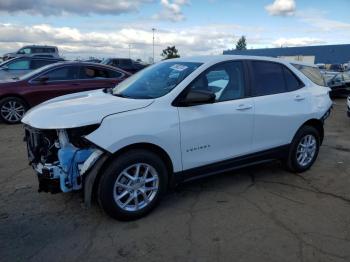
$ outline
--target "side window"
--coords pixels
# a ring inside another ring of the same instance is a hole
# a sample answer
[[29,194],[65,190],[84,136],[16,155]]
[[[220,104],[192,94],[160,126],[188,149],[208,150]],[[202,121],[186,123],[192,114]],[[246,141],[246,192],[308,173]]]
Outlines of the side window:
[[122,72],[116,71],[108,70],[109,78],[119,78],[123,76],[125,74],[120,73]]
[[123,66],[131,66],[132,64],[131,60],[127,59],[124,59],[120,60],[120,65]]
[[215,93],[217,102],[239,99],[244,97],[245,93],[244,75],[243,66],[242,62],[238,61],[233,61],[231,62],[227,62],[214,66],[207,70],[203,73],[192,83],[190,88],[193,90],[197,90],[210,91]]
[[80,77],[82,79],[92,79],[111,78],[117,78],[121,76],[122,75],[118,72],[115,73],[119,73],[119,76],[115,76],[115,75],[114,71],[102,68],[97,67],[83,66],[82,68],[81,66]]
[[284,75],[287,88],[288,91],[294,91],[299,89],[304,86],[302,83],[287,67],[283,66]]
[[69,80],[73,80],[78,78],[78,67],[74,66],[68,66],[64,67],[61,67],[57,69],[55,69],[51,71],[46,74],[43,75],[47,77],[48,77],[48,81],[56,81]]
[[271,62],[261,61],[252,61],[253,79],[252,84],[252,96],[261,96],[282,93],[287,91],[287,90],[284,78],[283,68],[281,64]]
[[320,72],[319,68],[315,67],[302,65],[298,64],[291,64],[300,71],[308,78],[314,83],[321,86],[326,86],[325,80]]
[[343,80],[343,78],[342,74],[339,74],[335,76],[334,81],[337,83],[341,83]]
[[43,49],[38,47],[34,47],[36,48],[32,48],[32,53],[43,53]]
[[31,49],[29,48],[23,48],[21,49],[16,53],[21,54],[31,54]]
[[344,81],[350,81],[350,75],[348,73],[344,73],[343,75]]
[[37,69],[46,65],[51,64],[56,62],[57,61],[43,60],[32,60],[31,63],[31,69]]
[[30,61],[27,59],[23,59],[21,60],[17,60],[11,63],[7,64],[8,69],[13,70],[29,70],[30,68]]

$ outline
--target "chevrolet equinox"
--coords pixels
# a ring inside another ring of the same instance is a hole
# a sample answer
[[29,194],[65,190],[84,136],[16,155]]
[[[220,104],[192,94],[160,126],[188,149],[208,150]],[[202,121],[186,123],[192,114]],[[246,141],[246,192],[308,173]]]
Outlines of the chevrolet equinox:
[[82,190],[85,203],[89,207],[94,196],[106,213],[119,220],[131,220],[146,215],[155,207],[168,187],[189,180],[275,159],[283,161],[288,170],[295,172],[303,172],[309,169],[316,160],[324,134],[323,123],[330,113],[332,103],[329,97],[329,90],[316,66],[270,58],[224,55],[220,56],[172,59],[158,63],[141,71],[114,87],[62,96],[45,102],[27,112],[23,119],[29,160],[38,177],[40,191],[56,193]]

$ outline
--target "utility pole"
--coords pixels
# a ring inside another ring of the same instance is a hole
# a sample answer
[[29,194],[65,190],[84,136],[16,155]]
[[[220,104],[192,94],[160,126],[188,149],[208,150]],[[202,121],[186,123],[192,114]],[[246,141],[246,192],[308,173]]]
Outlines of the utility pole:
[[131,43],[128,44],[129,48],[129,60],[131,57]]
[[156,29],[154,28],[152,28],[153,36],[153,65],[155,62],[155,52],[154,48],[155,44],[155,33]]

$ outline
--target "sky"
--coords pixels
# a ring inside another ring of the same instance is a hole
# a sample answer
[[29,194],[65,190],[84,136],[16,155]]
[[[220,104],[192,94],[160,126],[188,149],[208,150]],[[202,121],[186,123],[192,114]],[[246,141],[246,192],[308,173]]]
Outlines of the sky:
[[148,61],[152,55],[153,34],[151,29],[155,27],[155,61],[161,60],[161,51],[168,46],[175,45],[181,56],[209,55],[222,54],[223,50],[235,48],[235,44],[242,35],[246,36],[248,48],[282,47],[291,46],[338,44],[350,44],[350,0],[334,0],[330,1],[316,0],[95,0],[91,1],[81,0],[0,0],[0,55],[8,52],[15,51],[26,44],[37,44],[58,45],[61,55],[67,58],[83,58],[129,57]]

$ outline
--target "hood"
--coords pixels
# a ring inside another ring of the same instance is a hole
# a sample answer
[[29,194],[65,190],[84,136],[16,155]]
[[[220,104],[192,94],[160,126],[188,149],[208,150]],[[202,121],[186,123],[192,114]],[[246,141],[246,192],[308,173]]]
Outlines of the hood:
[[72,94],[59,97],[49,100],[33,108],[26,113],[22,120],[22,123],[38,129],[61,129],[72,128],[100,123],[106,116],[147,107],[155,100],[151,99],[131,99],[118,97],[108,93],[105,93],[101,90],[96,90]]

